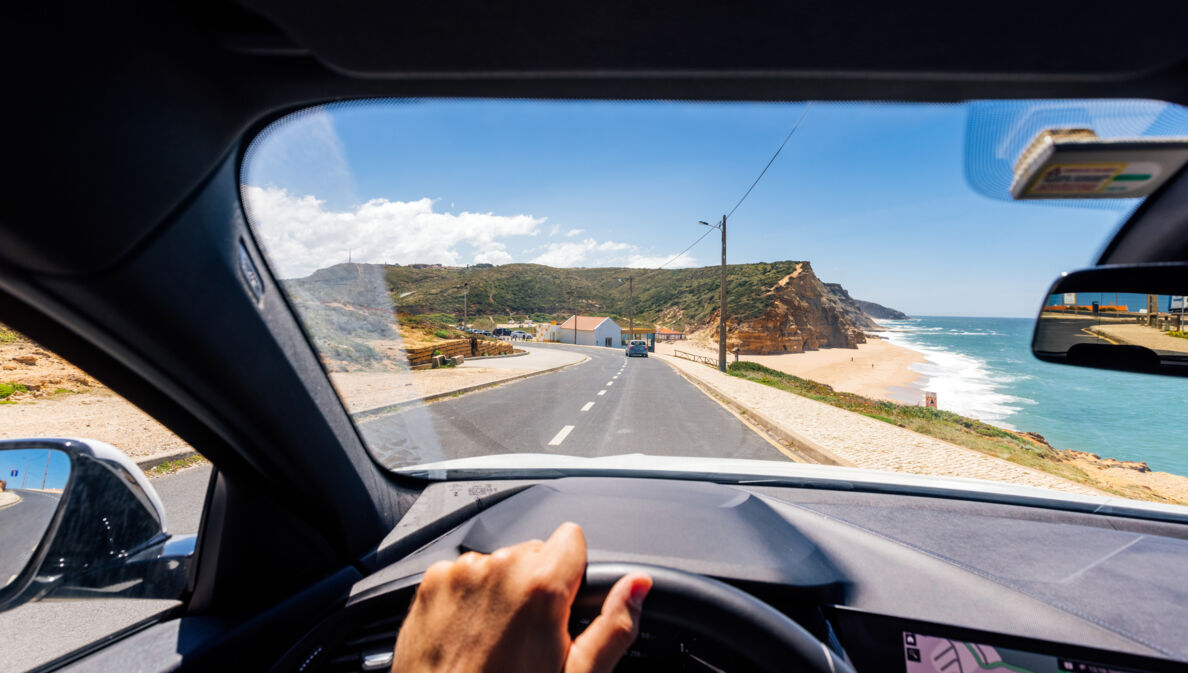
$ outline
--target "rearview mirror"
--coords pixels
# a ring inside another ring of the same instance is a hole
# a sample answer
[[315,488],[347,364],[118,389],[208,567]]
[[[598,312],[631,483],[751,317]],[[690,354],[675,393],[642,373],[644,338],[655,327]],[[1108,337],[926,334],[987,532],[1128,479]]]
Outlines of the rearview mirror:
[[1092,268],[1066,274],[1056,281],[1047,294],[1036,321],[1032,350],[1036,357],[1044,361],[1098,368],[1188,377],[1188,264],[1176,263]]
[[0,440],[0,462],[6,474],[0,496],[0,611],[51,595],[58,598],[94,596],[174,598],[182,592],[194,538],[171,539],[167,532],[163,505],[141,470],[125,454],[102,442],[69,439]]

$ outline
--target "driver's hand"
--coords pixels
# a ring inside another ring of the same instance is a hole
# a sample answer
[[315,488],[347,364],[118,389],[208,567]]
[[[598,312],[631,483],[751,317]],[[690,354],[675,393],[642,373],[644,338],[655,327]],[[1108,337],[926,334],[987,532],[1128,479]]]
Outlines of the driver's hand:
[[609,673],[637,636],[642,603],[653,582],[644,574],[629,574],[617,582],[608,594],[600,614],[577,639],[571,639],[567,628],[572,606],[586,567],[586,542],[580,527],[572,523],[561,524],[546,543],[536,540],[497,550],[489,556],[469,551],[454,562],[439,562],[430,567],[424,576],[408,616],[398,634],[392,671],[399,673],[518,671],[581,673]]

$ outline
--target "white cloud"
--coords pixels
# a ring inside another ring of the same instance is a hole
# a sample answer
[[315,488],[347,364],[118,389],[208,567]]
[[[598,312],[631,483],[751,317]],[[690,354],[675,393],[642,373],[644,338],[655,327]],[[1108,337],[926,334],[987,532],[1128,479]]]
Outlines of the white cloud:
[[554,224],[551,229],[548,235],[552,237],[556,236],[560,231],[560,225]]
[[497,265],[512,262],[514,258],[503,249],[490,249],[474,255],[473,263],[488,263]]
[[634,254],[629,256],[624,266],[635,268],[654,268],[664,264],[666,268],[675,268],[692,267],[698,265],[695,259],[687,253],[682,253],[674,260],[673,255],[653,256],[649,256]]
[[559,267],[602,265],[611,265],[615,256],[591,256],[596,253],[617,252],[633,250],[637,247],[630,244],[610,241],[599,242],[591,237],[579,242],[553,243],[546,245],[545,252],[532,259],[535,263]]
[[433,201],[427,198],[406,202],[374,199],[347,211],[326,210],[322,201],[310,195],[298,197],[281,188],[249,186],[243,188],[244,200],[254,227],[263,240],[270,258],[282,278],[305,276],[315,270],[346,260],[349,248],[351,258],[358,262],[385,263],[427,263],[458,264],[463,254],[458,248],[466,244],[475,250],[474,261],[512,260],[504,244],[496,239],[514,236],[536,235],[545,219],[522,214],[509,216],[464,212],[458,214],[434,212]]
[[568,237],[572,237],[580,235],[586,232],[584,231],[586,230],[579,228],[568,230],[565,235]]

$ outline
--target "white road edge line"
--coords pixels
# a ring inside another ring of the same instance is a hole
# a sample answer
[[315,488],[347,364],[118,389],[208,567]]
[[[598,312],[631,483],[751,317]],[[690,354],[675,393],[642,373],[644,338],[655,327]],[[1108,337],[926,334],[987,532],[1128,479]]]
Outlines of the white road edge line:
[[598,397],[599,396],[605,395],[607,391],[604,389],[597,393]]
[[595,403],[593,401],[586,403],[581,409],[581,411],[586,412],[584,411],[589,411]]
[[570,425],[566,425],[558,432],[548,444],[551,446],[556,446],[562,444],[562,443],[574,428],[576,426]]

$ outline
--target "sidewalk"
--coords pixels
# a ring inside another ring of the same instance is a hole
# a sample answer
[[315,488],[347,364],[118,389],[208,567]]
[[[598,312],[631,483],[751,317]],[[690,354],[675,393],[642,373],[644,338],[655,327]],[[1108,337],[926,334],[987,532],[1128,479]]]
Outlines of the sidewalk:
[[751,412],[760,415],[786,433],[799,436],[826,449],[843,463],[862,468],[935,476],[975,478],[1026,485],[1079,494],[1102,495],[1100,491],[1042,472],[923,435],[877,420],[758,383],[727,375],[705,365],[671,356],[656,354],[657,358]]

